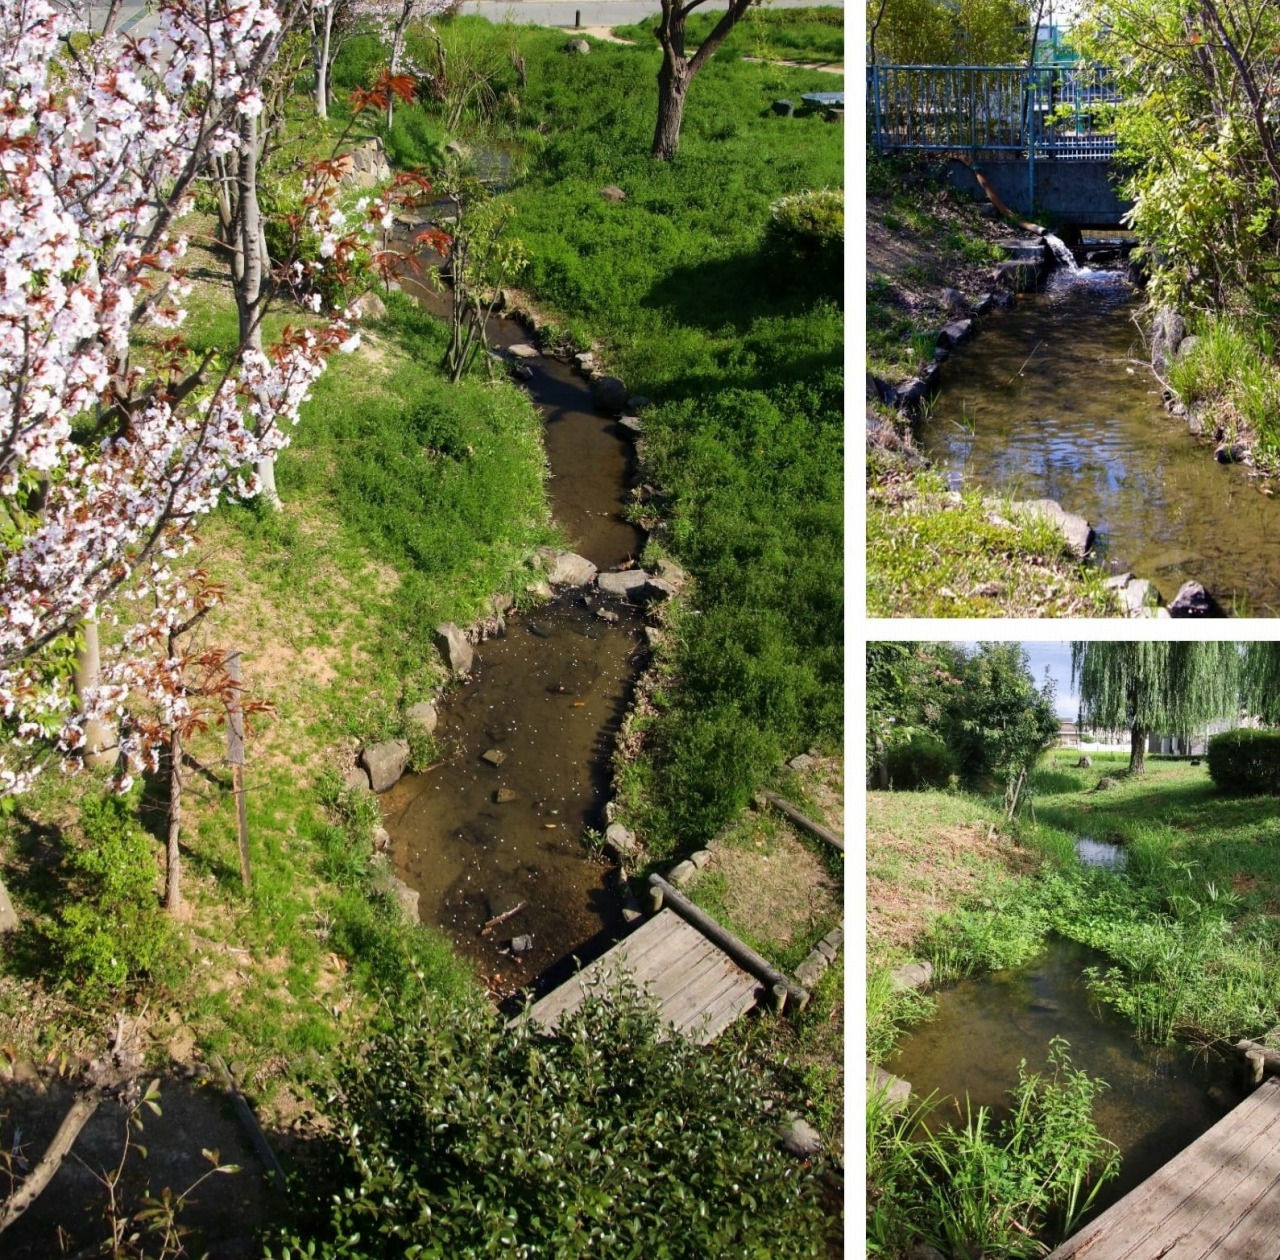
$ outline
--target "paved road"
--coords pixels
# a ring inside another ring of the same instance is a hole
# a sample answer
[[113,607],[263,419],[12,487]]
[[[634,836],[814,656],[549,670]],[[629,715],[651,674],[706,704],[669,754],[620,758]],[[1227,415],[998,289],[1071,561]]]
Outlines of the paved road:
[[[484,16],[495,22],[508,21],[557,27],[572,27],[578,19],[582,26],[615,26],[633,23],[660,12],[659,0],[464,0],[461,9],[463,13]],[[811,7],[818,2],[843,7],[843,0],[768,0],[768,8],[788,8]],[[707,6],[706,12],[712,12],[718,7],[714,1]]]
[[[578,20],[582,26],[613,26],[633,23],[660,11],[659,0],[464,0],[461,12],[484,16],[495,22],[508,21],[557,27],[573,27]],[[134,2],[123,5],[120,24],[123,29],[142,34],[154,28],[155,18],[146,11],[145,4]],[[768,8],[785,8],[809,7],[815,3],[833,4],[843,8],[843,0],[768,0]],[[105,15],[106,7],[94,4],[94,15],[98,26]],[[706,8],[709,13],[719,6],[713,3]]]

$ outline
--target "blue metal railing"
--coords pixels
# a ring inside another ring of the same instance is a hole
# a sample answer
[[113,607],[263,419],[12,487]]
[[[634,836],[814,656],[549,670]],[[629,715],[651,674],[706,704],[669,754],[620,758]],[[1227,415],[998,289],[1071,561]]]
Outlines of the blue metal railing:
[[1024,158],[1031,163],[1043,158],[1062,160],[1107,160],[1115,152],[1115,138],[1099,127],[1099,116],[1118,105],[1121,99],[1100,68],[1083,62],[1032,66],[929,66],[873,65],[867,67],[868,138],[878,152],[909,151],[968,154],[974,161],[985,155]]

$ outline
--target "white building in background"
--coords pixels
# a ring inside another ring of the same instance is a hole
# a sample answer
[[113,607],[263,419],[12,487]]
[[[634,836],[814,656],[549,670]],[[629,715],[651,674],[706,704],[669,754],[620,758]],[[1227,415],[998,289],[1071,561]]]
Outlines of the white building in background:
[[[1192,735],[1176,735],[1152,732],[1147,738],[1147,753],[1188,756],[1202,756],[1206,754],[1209,739],[1214,735],[1243,726],[1257,726],[1256,720],[1249,718],[1231,718],[1209,723]],[[1102,731],[1082,730],[1077,722],[1062,720],[1060,724],[1058,746],[1078,750],[1084,753],[1115,751],[1127,753],[1131,751],[1130,731]]]

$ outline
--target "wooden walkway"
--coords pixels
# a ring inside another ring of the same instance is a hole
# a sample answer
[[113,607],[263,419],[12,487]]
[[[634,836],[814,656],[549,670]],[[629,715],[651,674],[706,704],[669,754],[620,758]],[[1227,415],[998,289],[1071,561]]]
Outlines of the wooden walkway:
[[529,1018],[551,1033],[562,1018],[579,1007],[589,989],[607,988],[623,972],[630,974],[638,987],[649,992],[658,1005],[661,1017],[680,1034],[700,1044],[707,1044],[764,997],[765,985],[740,967],[697,929],[668,907],[644,922],[642,926],[564,984],[534,1004],[522,1018]]
[[1051,1260],[1280,1260],[1280,1079],[1269,1079],[1199,1139],[1051,1254]]

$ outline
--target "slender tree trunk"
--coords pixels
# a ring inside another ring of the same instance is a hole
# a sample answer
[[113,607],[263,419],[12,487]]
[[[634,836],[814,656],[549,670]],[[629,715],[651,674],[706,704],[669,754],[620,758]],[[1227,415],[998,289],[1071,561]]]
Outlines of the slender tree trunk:
[[678,150],[684,106],[691,77],[688,61],[684,57],[665,49],[663,62],[658,75],[658,111],[651,156],[664,161],[673,160]]
[[182,746],[180,733],[175,728],[170,737],[170,776],[169,823],[167,840],[165,908],[171,916],[178,916],[182,903],[180,881],[181,876],[179,843],[181,827],[182,765]]
[[106,37],[112,34],[118,21],[122,5],[122,0],[111,0],[108,9],[100,35]]
[[314,95],[317,118],[327,119],[329,67],[334,12],[334,5],[331,1],[324,9],[320,18],[321,28],[318,32],[313,28],[313,55],[316,77]]
[[[399,72],[407,26],[412,13],[414,0],[404,0],[401,16],[394,30],[389,68],[391,76],[396,76]],[[388,92],[387,114],[387,126],[389,131],[393,124],[395,92]]]
[[[240,343],[246,349],[261,354],[263,350],[261,312],[264,271],[264,232],[256,184],[259,155],[259,142],[256,117],[244,116],[241,121],[241,150],[238,163],[236,216],[237,226],[233,272],[239,322]],[[281,505],[275,482],[274,457],[269,457],[256,464],[255,471],[261,486],[260,495],[271,508],[279,509]]]
[[12,1225],[36,1200],[56,1174],[86,1123],[95,1113],[102,1100],[101,1093],[90,1089],[78,1093],[39,1162],[18,1188],[5,1203],[0,1214],[0,1233]]
[[1145,771],[1145,758],[1147,739],[1149,732],[1143,728],[1135,725],[1131,730],[1131,756],[1129,767],[1129,774],[1143,775]]
[[[76,649],[74,680],[75,695],[83,710],[85,694],[98,685],[100,675],[100,656],[98,622],[85,620],[81,624],[81,636]],[[83,756],[85,764],[95,769],[112,767],[117,759],[117,742],[112,727],[99,719],[90,719],[85,722]]]

